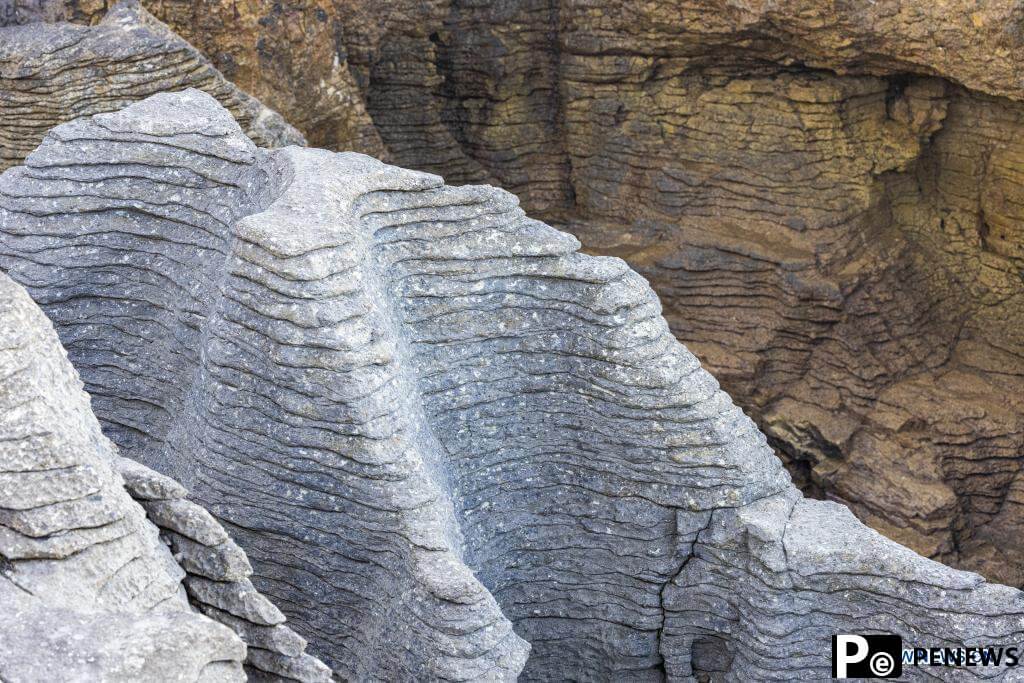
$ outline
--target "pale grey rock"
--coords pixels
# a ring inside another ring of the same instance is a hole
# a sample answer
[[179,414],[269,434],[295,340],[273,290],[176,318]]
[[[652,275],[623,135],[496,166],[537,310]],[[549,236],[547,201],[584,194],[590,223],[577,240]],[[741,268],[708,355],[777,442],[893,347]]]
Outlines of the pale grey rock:
[[[271,680],[286,679],[310,683],[331,679],[332,671],[318,659],[306,653],[307,641],[284,624],[285,618],[278,608],[257,592],[248,579],[253,570],[245,553],[227,534],[223,527],[202,508],[182,498],[186,491],[179,483],[138,463],[127,464],[124,458],[115,458],[115,466],[119,471],[128,472],[135,485],[124,486],[149,512],[149,521],[160,528],[162,536],[172,549],[174,559],[187,575],[186,583],[192,596],[191,606],[229,628],[249,646],[245,656],[245,667],[250,679]],[[186,530],[191,536],[182,535],[178,530]]]
[[183,574],[140,507],[130,498],[113,466],[114,451],[89,408],[89,402],[49,322],[21,288],[0,273],[0,607],[0,681],[131,681],[136,680],[241,681],[245,646],[233,632],[190,610],[180,591]]
[[285,616],[275,605],[257,591],[250,581],[246,580],[230,583],[213,581],[201,576],[193,575],[186,578],[186,587],[193,601],[203,606],[210,606],[244,620],[260,626],[276,626],[285,622]]
[[165,528],[165,535],[170,541],[175,557],[183,568],[188,572],[218,581],[231,582],[244,580],[252,575],[252,568],[243,550],[229,538],[223,542],[215,545],[202,544]]
[[226,543],[229,539],[226,532],[207,510],[186,499],[147,501],[142,503],[150,519],[159,527],[172,530],[202,545],[215,546]]
[[127,458],[118,457],[113,460],[113,467],[123,478],[126,489],[133,498],[146,501],[169,500],[186,497],[187,490],[177,481]]
[[[306,653],[307,641],[285,624],[285,617],[278,608],[256,590],[248,579],[253,570],[244,552],[206,511],[187,500],[179,499],[156,500],[139,496],[140,503],[150,511],[150,521],[157,525],[173,551],[175,560],[187,574],[185,583],[193,607],[232,630],[249,646],[245,658],[246,671],[251,678],[276,680],[282,678],[309,683],[330,679],[332,672],[322,661]],[[172,479],[151,471],[140,463],[129,466],[119,464],[120,468],[131,471],[135,481],[159,482],[161,493],[186,490]],[[150,494],[150,487],[146,485],[141,493]],[[180,534],[181,529],[187,530],[190,536]]]
[[227,628],[193,613],[180,611],[142,614],[73,611],[53,608],[15,609],[4,614],[5,624],[0,641],[0,678],[11,683],[54,681],[72,683],[160,681],[234,682],[247,680],[240,664],[247,651],[240,639]]
[[5,558],[0,591],[19,591],[45,598],[47,606],[74,609],[119,609],[142,612],[175,597],[182,575],[141,508],[132,501],[112,467],[113,450],[89,409],[89,399],[67,360],[52,326],[19,286],[0,275],[0,417],[0,557]]
[[[26,287],[55,323],[107,432],[129,456],[182,482],[245,549],[255,571],[251,581],[222,582],[192,573],[186,580],[190,600],[257,626],[275,627],[285,619],[346,680],[611,680],[818,680],[829,675],[830,635],[840,632],[892,631],[919,645],[1017,644],[1023,635],[1021,592],[928,561],[868,530],[839,506],[802,499],[761,435],[669,332],[651,288],[620,260],[579,255],[577,240],[525,216],[511,195],[490,187],[448,187],[436,176],[394,168],[364,156],[302,149],[259,150],[210,96],[190,90],[59,127],[17,168],[0,175],[0,266]],[[305,657],[266,650],[254,640],[247,659],[254,677],[317,675]],[[1014,679],[1010,669],[910,670],[907,677]]]
[[298,657],[281,657],[276,653],[254,648],[250,651],[249,660],[250,666],[265,675],[256,678],[266,680],[274,680],[276,676],[288,680],[313,681],[319,683],[327,683],[332,680],[330,669],[317,659],[305,654]]
[[[298,681],[329,681],[331,670],[305,652],[306,642],[284,625],[267,630],[233,617],[226,626],[193,611],[181,583],[187,572],[200,573],[223,582],[216,585],[229,587],[252,572],[246,556],[204,509],[180,498],[186,490],[174,480],[120,457],[101,432],[86,395],[49,321],[19,286],[0,273],[0,607],[0,681],[241,681],[247,654],[244,638],[253,636],[263,667],[288,672]],[[281,616],[261,595],[249,596],[266,613]],[[160,531],[173,538],[174,558],[158,537]],[[149,518],[129,492],[157,511]],[[172,526],[212,545],[205,545],[174,533]]]
[[266,626],[253,623],[208,605],[200,605],[200,610],[204,613],[220,623],[230,626],[235,632],[241,635],[245,642],[253,648],[259,649],[293,657],[303,655],[308,642],[285,625]]

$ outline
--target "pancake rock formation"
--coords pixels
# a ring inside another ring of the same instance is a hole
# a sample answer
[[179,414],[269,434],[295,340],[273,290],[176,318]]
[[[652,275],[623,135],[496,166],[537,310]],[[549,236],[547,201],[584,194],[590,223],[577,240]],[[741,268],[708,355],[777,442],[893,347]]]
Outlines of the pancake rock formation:
[[[365,152],[400,165],[443,175],[449,183],[492,183],[514,192],[530,214],[571,231],[588,252],[623,256],[659,293],[671,328],[761,428],[807,494],[845,502],[868,525],[930,557],[1018,586],[1024,585],[1024,235],[1022,229],[1024,142],[1024,9],[1014,0],[880,0],[852,3],[668,0],[644,3],[605,0],[458,2],[451,0],[292,0],[288,2],[145,0],[147,9],[198,48],[229,79],[280,112],[318,147]],[[14,21],[61,19],[95,25],[117,5],[109,0],[0,0]],[[23,157],[39,140],[19,146]]]
[[[345,680],[607,680],[816,680],[830,676],[830,639],[834,633],[892,632],[921,647],[1016,643],[1024,636],[1024,593],[928,560],[864,527],[840,504],[802,498],[762,435],[671,333],[647,282],[617,258],[582,255],[576,238],[527,217],[512,195],[488,186],[449,187],[436,175],[393,167],[359,154],[297,148],[260,150],[211,96],[191,89],[58,126],[20,166],[0,175],[0,267],[25,288],[54,324],[106,433],[136,465],[123,468],[127,484],[181,555],[191,602],[248,638],[250,667],[296,677],[261,663],[279,613],[266,605],[234,601],[246,591],[217,591],[217,581],[244,581],[249,569],[227,539],[226,529],[251,560],[252,584],[279,606],[313,652]],[[919,677],[1011,679],[1012,668],[908,670]],[[181,481],[224,527],[183,501],[168,480],[130,474],[143,465]]]
[[280,611],[253,588],[247,577],[253,572],[244,553],[205,509],[185,499],[185,489],[176,481],[118,455],[116,448],[106,439],[50,322],[21,287],[0,273],[0,606],[0,680],[16,683],[27,681],[244,681],[243,662],[254,676],[322,683],[331,679],[329,668],[305,653],[305,641],[287,626]]
[[[46,132],[56,125],[81,116],[115,110],[159,92],[194,87],[208,92],[229,109],[251,138],[264,147],[305,143],[302,135],[277,114],[227,80],[197,50],[149,14],[135,0],[127,0],[108,12],[96,26],[89,27],[65,23],[45,23],[60,16],[54,3],[0,3],[0,170],[19,164],[42,140]],[[10,7],[7,16],[1,10]]]

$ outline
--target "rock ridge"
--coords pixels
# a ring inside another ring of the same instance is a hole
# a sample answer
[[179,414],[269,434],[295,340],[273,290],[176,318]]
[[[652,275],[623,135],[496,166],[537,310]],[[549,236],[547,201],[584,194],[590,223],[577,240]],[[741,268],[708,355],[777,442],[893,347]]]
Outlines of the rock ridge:
[[[492,187],[448,187],[438,176],[397,168],[358,154],[296,148],[261,151],[211,97],[192,89],[59,126],[21,166],[0,175],[0,267],[26,288],[56,326],[107,433],[127,456],[181,481],[248,554],[255,583],[341,677],[364,680],[629,678],[633,680],[814,680],[829,676],[829,641],[834,632],[895,632],[911,643],[935,646],[1018,641],[1023,632],[1021,592],[927,560],[862,526],[843,506],[802,498],[762,435],[670,332],[651,287],[619,258],[581,255],[577,239],[527,217],[512,195]],[[238,577],[248,570],[235,559],[195,554],[189,593],[212,609],[270,627],[276,616],[256,606],[241,609],[210,597],[207,575]],[[176,549],[227,543],[202,514],[186,514],[169,527]],[[938,677],[1013,677],[1006,670],[929,670]],[[147,502],[158,524],[175,505]],[[137,495],[162,488],[150,482]]]
[[121,456],[104,435],[52,326],[21,287],[0,272],[0,488],[0,599],[6,610],[0,630],[0,678],[7,681],[70,680],[134,681],[139,680],[245,681],[242,665],[274,680],[331,681],[330,669],[305,652],[306,642],[284,624],[285,616],[247,581],[253,571],[244,553],[205,509],[185,499],[186,490],[174,480]]

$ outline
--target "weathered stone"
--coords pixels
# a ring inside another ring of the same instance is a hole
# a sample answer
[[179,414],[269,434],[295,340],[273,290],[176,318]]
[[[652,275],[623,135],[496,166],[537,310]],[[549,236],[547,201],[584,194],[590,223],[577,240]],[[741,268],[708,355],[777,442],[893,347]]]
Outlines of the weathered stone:
[[[69,364],[51,325],[19,286],[0,275],[0,379],[0,445],[15,458],[0,457],[0,470],[6,485],[0,487],[0,553],[8,565],[4,573],[7,590],[20,589],[46,598],[48,606],[75,609],[82,607],[143,610],[175,599],[181,575],[164,546],[158,541],[156,529],[146,522],[144,513],[125,491],[111,466],[111,450],[89,408],[89,400]],[[75,545],[75,555],[55,551],[51,548],[84,533],[85,539]],[[50,464],[53,452],[62,454],[59,468],[35,468],[36,452],[39,462]],[[109,537],[99,537],[89,532],[102,526],[117,530]],[[18,537],[26,537],[35,543],[19,546]],[[145,575],[149,581],[140,587],[134,578]]]
[[0,679],[7,681],[164,679],[224,681],[241,681],[245,646],[229,630],[191,611],[179,592],[182,573],[138,505],[132,501],[112,467],[113,450],[101,433],[84,392],[49,322],[21,288],[0,273],[0,479],[0,606]]
[[[271,674],[271,680],[278,676],[282,677],[286,680],[301,680],[319,683],[329,683],[332,679],[330,670],[322,662],[305,654],[298,657],[282,657],[274,652],[253,648],[248,659],[249,666],[264,674]],[[261,676],[257,676],[257,680],[265,679]]]
[[[365,107],[362,91],[355,81],[357,76],[348,63],[346,50],[339,40],[339,29],[332,4],[326,0],[291,0],[285,3],[250,0],[228,4],[215,0],[160,0],[142,3],[154,15],[206,55],[226,78],[306,132],[312,146],[341,150],[350,149],[382,157],[387,154]],[[117,4],[114,0],[14,0],[7,23],[51,22],[64,21],[92,24],[101,21],[109,9]]]
[[195,602],[211,606],[259,626],[274,626],[284,623],[285,617],[276,606],[259,593],[247,579],[239,582],[225,583],[210,580],[200,576],[191,576],[186,579],[186,587]]
[[[255,636],[279,669],[294,673],[299,681],[322,681],[331,675],[323,664],[305,653],[305,642],[284,625],[275,628],[271,636],[232,619],[231,630],[191,611],[181,582],[187,570],[224,580],[243,578],[252,571],[244,554],[206,512],[185,500],[151,500],[185,493],[180,484],[137,463],[126,464],[103,434],[52,326],[21,288],[0,272],[0,606],[0,681],[89,680],[117,681],[162,680],[215,682],[244,680],[245,636]],[[212,548],[175,536],[176,563],[158,536],[157,519],[207,540],[222,539]],[[128,488],[158,511],[151,520],[132,499],[120,475],[123,471],[134,484]]]
[[185,571],[218,581],[234,582],[244,580],[252,574],[252,569],[244,552],[235,542],[229,539],[217,545],[208,545],[194,541],[186,536],[171,532],[167,532],[176,559]]
[[[278,115],[225,79],[195,48],[169,30],[132,0],[119,3],[94,27],[39,22],[8,26],[0,16],[0,170],[16,165],[40,143],[45,133],[54,126],[80,116],[115,110],[161,91],[198,88],[209,92],[231,111],[253,139],[265,146],[304,144],[304,138]],[[28,11],[31,7],[22,3],[16,21],[60,18],[62,13],[51,2],[42,1],[40,13]]]
[[285,625],[265,626],[241,619],[229,613],[208,605],[201,604],[198,609],[218,622],[229,626],[237,633],[241,634],[244,640],[250,647],[294,657],[302,655],[308,642]]
[[[361,155],[306,149],[258,150],[209,96],[191,90],[59,127],[21,167],[0,175],[0,266],[26,285],[57,326],[71,358],[85,378],[99,416],[126,454],[175,476],[224,522],[252,560],[255,582],[289,611],[290,621],[345,679],[514,678],[655,680],[715,676],[736,680],[816,680],[829,676],[830,635],[839,632],[892,632],[921,647],[1019,643],[1021,592],[932,562],[868,530],[836,504],[804,500],[759,432],[671,333],[651,288],[619,259],[581,255],[576,239],[526,217],[511,195],[491,187],[447,187],[438,176],[396,168]],[[284,617],[246,581],[225,584],[193,575],[186,579],[191,599],[265,627]],[[939,678],[1014,677],[1005,668],[929,669]],[[252,648],[252,668],[279,674],[302,666]],[[933,110],[931,86],[921,86],[908,111]],[[877,152],[879,167],[900,162],[902,146]],[[873,81],[865,78],[849,96],[873,98]],[[914,144],[898,126],[887,126],[897,142]],[[89,164],[74,160],[87,139]],[[932,114],[909,117],[925,130]],[[126,167],[144,175],[122,184]],[[181,178],[206,178],[183,189]]]
[[4,624],[0,633],[0,675],[6,681],[106,681],[121,683],[144,681],[195,681],[205,683],[236,683],[247,680],[240,664],[246,653],[245,645],[229,629],[199,615],[180,611],[137,614],[114,612],[83,612],[52,608],[24,608],[4,602]]
[[[278,108],[319,146],[368,152],[407,167],[443,174],[450,183],[490,182],[516,193],[530,213],[570,229],[590,252],[621,256],[648,279],[662,298],[669,325],[763,429],[808,493],[847,502],[864,522],[934,558],[1023,586],[1020,453],[1024,452],[1024,241],[1019,214],[1024,107],[1022,9],[1010,0],[987,2],[752,3],[670,0],[636,5],[619,1],[463,3],[389,0],[385,7],[361,0],[231,4],[153,0],[147,7],[200,47],[229,77]],[[96,22],[106,11],[102,0],[43,2],[38,16]]]
[[282,115],[293,125],[305,132],[310,145],[337,150],[354,150],[380,157],[388,154],[366,110],[363,95],[347,59],[347,51],[339,39],[339,29],[329,0],[292,0],[287,3],[271,3],[254,0],[227,5],[217,0],[160,0],[145,5],[174,30],[211,59],[228,79]]
[[[331,679],[331,670],[319,660],[305,652],[307,641],[286,625],[280,611],[254,589],[248,578],[252,573],[252,568],[244,552],[208,513],[189,501],[170,498],[154,500],[151,495],[155,487],[161,494],[184,493],[185,489],[177,482],[138,463],[126,464],[124,458],[115,458],[115,468],[129,472],[135,482],[143,482],[137,498],[144,506],[154,508],[149,520],[157,525],[173,551],[173,557],[190,578],[186,582],[193,590],[193,607],[232,630],[249,646],[244,660],[248,671],[257,671],[262,677],[268,671],[275,671],[289,679],[309,683]],[[178,529],[185,529],[208,542],[224,537],[222,542],[210,545],[181,534]],[[212,606],[208,602],[234,610],[234,614]],[[138,489],[125,485],[130,492]]]
[[113,464],[114,468],[124,479],[126,489],[132,497],[138,500],[156,501],[183,498],[187,493],[186,489],[177,481],[127,458],[120,457],[114,459]]
[[207,510],[187,500],[167,500],[165,501],[149,501],[142,503],[149,517],[160,527],[170,529],[199,543],[208,546],[217,546],[225,543],[230,539],[222,526],[217,522]]

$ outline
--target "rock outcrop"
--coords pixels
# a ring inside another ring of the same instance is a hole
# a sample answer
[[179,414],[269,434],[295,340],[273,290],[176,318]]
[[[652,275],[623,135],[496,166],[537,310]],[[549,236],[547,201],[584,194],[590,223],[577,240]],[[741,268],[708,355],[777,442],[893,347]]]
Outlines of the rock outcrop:
[[198,51],[139,6],[134,0],[121,3],[93,27],[46,22],[60,17],[58,5],[49,2],[4,4],[0,7],[10,7],[7,17],[0,10],[0,170],[19,164],[40,143],[46,132],[56,125],[81,116],[115,110],[159,92],[195,87],[208,92],[228,108],[255,142],[270,147],[305,143],[302,135],[278,115],[228,81]]
[[[268,672],[307,682],[330,681],[330,670],[305,653],[305,642],[286,625],[282,614],[246,581],[251,569],[244,554],[204,509],[184,499],[185,491],[178,482],[122,457],[100,431],[86,395],[50,323],[21,287],[0,273],[0,603],[5,608],[0,630],[0,679],[12,682],[53,680],[154,681],[244,681],[243,660],[253,673]],[[253,613],[260,609],[271,615],[274,624],[263,624],[246,613],[237,616],[211,608],[225,597]],[[192,610],[181,580],[185,580],[194,603],[214,619],[206,618]],[[149,516],[133,499],[145,500]],[[174,555],[163,544],[169,536]]]
[[52,326],[20,287],[0,274],[0,603],[5,611],[0,628],[0,676],[4,681],[169,679],[172,672],[187,681],[241,680],[245,646],[231,631],[190,611],[180,588],[183,574],[141,509],[125,491],[113,465],[115,454],[89,409],[89,402],[62,350]]
[[[809,494],[846,502],[865,523],[931,557],[1024,586],[1022,455],[1024,451],[1024,244],[1020,214],[1024,128],[1022,9],[1014,2],[737,3],[730,0],[669,0],[638,5],[616,0],[480,3],[433,2],[326,0],[231,4],[152,0],[149,9],[194,43],[229,77],[279,110],[319,146],[368,152],[400,165],[441,174],[452,184],[491,182],[515,193],[531,214],[572,231],[589,252],[621,256],[650,281],[661,297],[670,326],[761,427]],[[95,23],[106,13],[107,0],[18,2],[24,14]]]
[[118,456],[113,463],[127,491],[145,510],[150,523],[160,529],[161,537],[173,552],[173,557],[184,573],[183,582],[190,606],[234,631],[247,646],[245,663],[249,679],[299,681],[305,683],[326,683],[332,678],[330,669],[318,659],[306,653],[307,641],[292,630],[279,608],[254,588],[250,580],[253,570],[245,553],[206,509],[186,499],[186,489],[177,481],[130,459]]
[[[617,258],[581,255],[577,239],[526,217],[513,196],[494,187],[448,187],[435,175],[396,168],[362,155],[309,149],[259,150],[211,97],[192,89],[59,126],[21,166],[0,175],[0,267],[25,287],[53,321],[105,428],[126,455],[183,482],[249,555],[255,585],[273,600],[343,679],[528,679],[812,680],[830,675],[830,637],[837,632],[893,632],[918,647],[1017,643],[1023,635],[1024,593],[927,560],[862,526],[839,504],[802,498],[763,436],[673,336],[647,283]],[[216,580],[242,580],[248,569],[200,507],[183,507],[172,484],[126,473],[130,487],[190,561],[189,593],[215,617],[223,612],[269,628],[277,613],[214,594]],[[1012,670],[983,667],[909,671],[941,678],[1012,677]]]

